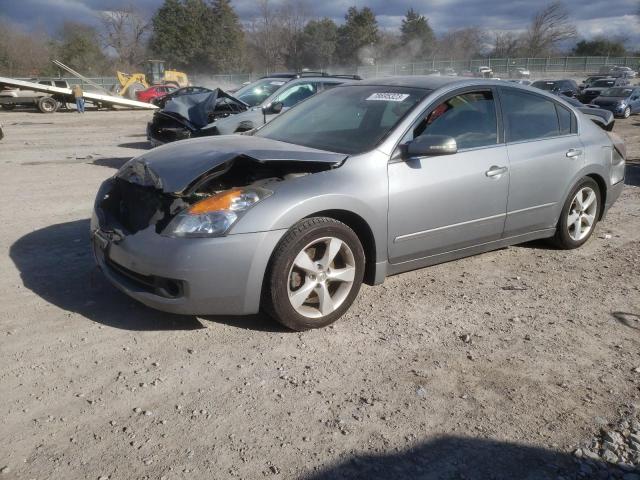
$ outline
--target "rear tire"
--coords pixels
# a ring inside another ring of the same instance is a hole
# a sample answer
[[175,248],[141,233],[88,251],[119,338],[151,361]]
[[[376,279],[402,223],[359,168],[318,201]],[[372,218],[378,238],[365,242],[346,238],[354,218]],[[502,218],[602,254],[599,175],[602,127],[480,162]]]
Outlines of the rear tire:
[[579,247],[586,243],[593,233],[597,224],[601,210],[601,193],[598,185],[592,178],[586,177],[578,182],[569,195],[562,210],[553,241],[558,248],[565,249],[574,249]]
[[57,111],[60,105],[54,98],[50,97],[43,97],[38,100],[37,105],[39,110],[43,113],[53,113]]
[[265,276],[262,300],[263,309],[272,317],[283,325],[293,330],[300,331],[324,327],[334,322],[346,312],[356,298],[363,280],[365,265],[365,254],[359,239],[352,229],[343,223],[331,218],[323,217],[314,217],[302,220],[292,227],[280,242],[273,254]]

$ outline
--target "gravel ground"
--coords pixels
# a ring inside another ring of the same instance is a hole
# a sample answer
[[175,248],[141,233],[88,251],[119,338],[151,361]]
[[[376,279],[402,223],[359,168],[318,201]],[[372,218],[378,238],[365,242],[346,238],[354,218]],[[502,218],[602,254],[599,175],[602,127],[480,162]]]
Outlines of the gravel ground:
[[[288,333],[264,316],[236,318],[174,316],[147,309],[112,288],[94,266],[88,245],[88,219],[97,186],[125,161],[145,148],[144,127],[151,113],[128,111],[44,114],[14,111],[0,113],[6,136],[0,145],[2,203],[0,207],[0,354],[0,479],[259,478],[418,478],[469,479],[610,478],[639,479],[633,460],[636,410],[640,405],[640,177],[637,166],[629,166],[628,186],[592,239],[578,251],[558,251],[541,242],[513,247],[389,278],[382,286],[364,288],[350,312],[331,328],[303,333]],[[639,119],[618,120],[616,131],[628,141],[631,159],[640,159]],[[607,449],[626,465],[614,468]],[[621,436],[606,440],[607,431]]]

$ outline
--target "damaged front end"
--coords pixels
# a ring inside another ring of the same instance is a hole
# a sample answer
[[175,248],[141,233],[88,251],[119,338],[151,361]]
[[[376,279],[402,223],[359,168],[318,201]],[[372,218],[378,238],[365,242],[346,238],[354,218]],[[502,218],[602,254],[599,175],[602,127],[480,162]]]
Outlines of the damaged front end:
[[225,235],[247,210],[273,194],[279,183],[311,174],[339,167],[345,159],[345,155],[299,147],[270,140],[249,136],[243,138],[243,150],[237,150],[237,139],[226,137],[193,141],[187,149],[168,146],[152,151],[125,164],[114,177],[103,183],[96,199],[95,210],[98,223],[96,228],[116,242],[145,229],[153,228],[156,234],[174,237],[212,237]]
[[215,125],[216,121],[247,110],[248,105],[225,92],[220,89],[216,89],[211,92],[181,95],[170,100],[163,109],[155,112],[152,121],[147,124],[147,139],[155,146],[179,140],[196,137],[218,135],[218,131]]

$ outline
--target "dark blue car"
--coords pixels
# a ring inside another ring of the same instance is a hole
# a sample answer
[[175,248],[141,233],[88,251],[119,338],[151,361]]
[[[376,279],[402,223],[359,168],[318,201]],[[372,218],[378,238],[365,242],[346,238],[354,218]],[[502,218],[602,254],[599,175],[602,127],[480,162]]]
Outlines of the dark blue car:
[[610,111],[619,117],[627,118],[632,114],[640,112],[640,88],[636,87],[613,87],[605,90],[597,97],[591,103],[599,107]]

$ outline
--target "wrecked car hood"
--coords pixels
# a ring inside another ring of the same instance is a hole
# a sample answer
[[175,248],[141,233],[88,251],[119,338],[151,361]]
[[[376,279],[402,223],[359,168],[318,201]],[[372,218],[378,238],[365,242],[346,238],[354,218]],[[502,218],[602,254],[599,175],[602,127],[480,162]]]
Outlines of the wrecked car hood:
[[248,105],[232,96],[220,89],[216,89],[211,92],[198,93],[181,95],[169,100],[160,112],[166,114],[168,113],[188,121],[197,129],[203,128],[211,123],[211,116],[218,112],[228,114],[232,114],[248,110]]
[[229,135],[229,136],[197,138],[168,144],[149,151],[127,162],[115,175],[129,182],[145,186],[152,186],[168,194],[181,195],[187,193],[192,185],[198,183],[201,179],[224,169],[226,164],[242,157],[261,163],[276,162],[301,162],[323,164],[331,168],[340,166],[348,155],[325,151],[255,136],[243,135]]

